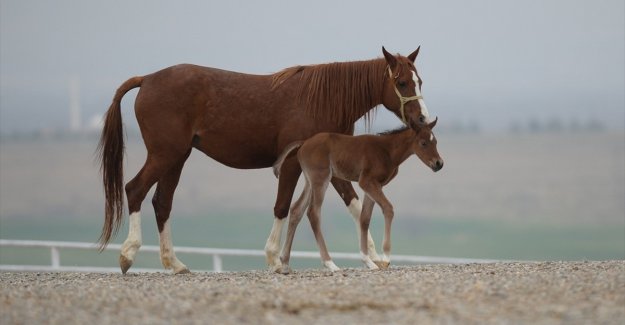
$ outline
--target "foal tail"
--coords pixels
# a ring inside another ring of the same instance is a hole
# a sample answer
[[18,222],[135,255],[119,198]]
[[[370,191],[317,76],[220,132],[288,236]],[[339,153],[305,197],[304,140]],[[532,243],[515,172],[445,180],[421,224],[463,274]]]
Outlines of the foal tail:
[[300,147],[304,142],[305,141],[295,141],[297,142],[293,142],[287,146],[277,159],[275,163],[273,165],[273,169],[274,175],[278,178],[279,178],[281,169],[281,167],[285,159],[289,156],[290,152]]
[[140,87],[143,81],[143,77],[133,77],[122,84],[116,91],[113,101],[106,114],[103,128],[97,150],[98,160],[100,160],[100,169],[102,176],[105,198],[105,220],[99,240],[99,247],[101,251],[106,247],[112,236],[116,234],[122,222],[124,201],[123,203],[123,173],[124,137],[122,125],[121,107],[120,103],[123,96],[130,90],[137,87]]

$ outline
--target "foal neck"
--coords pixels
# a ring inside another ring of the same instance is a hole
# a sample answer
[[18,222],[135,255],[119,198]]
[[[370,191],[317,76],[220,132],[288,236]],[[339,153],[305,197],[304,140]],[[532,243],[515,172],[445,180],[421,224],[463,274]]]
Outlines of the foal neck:
[[390,155],[392,161],[398,165],[405,161],[408,157],[414,153],[412,149],[413,144],[416,139],[416,134],[412,129],[408,128],[403,128],[398,130],[392,131],[386,134],[381,134],[381,137],[385,142],[384,148],[388,151],[389,157]]

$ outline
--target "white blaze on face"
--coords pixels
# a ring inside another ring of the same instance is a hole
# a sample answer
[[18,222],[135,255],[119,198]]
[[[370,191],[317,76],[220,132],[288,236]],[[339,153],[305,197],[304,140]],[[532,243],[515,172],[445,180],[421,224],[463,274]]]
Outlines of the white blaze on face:
[[[426,121],[424,122],[429,123],[430,119],[429,118],[429,113],[423,99],[418,99],[421,109],[421,114],[425,117]],[[422,96],[419,85],[418,78],[415,71],[412,71],[412,78],[415,84],[415,92],[417,96]]]

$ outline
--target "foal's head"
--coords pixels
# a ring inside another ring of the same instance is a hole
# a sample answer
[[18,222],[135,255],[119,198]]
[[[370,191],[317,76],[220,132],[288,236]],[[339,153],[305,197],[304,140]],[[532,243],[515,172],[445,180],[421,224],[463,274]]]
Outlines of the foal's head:
[[437,141],[432,131],[437,122],[437,117],[435,120],[416,131],[415,139],[412,146],[412,149],[422,162],[428,166],[435,172],[439,171],[443,166],[443,160],[440,156],[437,150]]
[[385,107],[393,112],[408,126],[416,131],[427,124],[429,115],[421,94],[421,89],[422,81],[416,69],[414,63],[419,52],[420,47],[406,57],[399,55],[395,56],[386,51],[383,46],[383,53],[388,66],[384,83],[384,88],[382,96],[382,102]]

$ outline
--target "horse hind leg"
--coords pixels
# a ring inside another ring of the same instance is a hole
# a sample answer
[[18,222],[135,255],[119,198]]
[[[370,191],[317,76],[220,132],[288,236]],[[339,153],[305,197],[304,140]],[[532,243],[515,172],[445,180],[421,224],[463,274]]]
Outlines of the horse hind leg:
[[142,244],[141,217],[140,206],[150,187],[154,184],[155,180],[148,176],[146,172],[150,160],[147,160],[144,166],[139,172],[131,181],[127,183],[125,187],[129,211],[129,229],[127,238],[122,244],[119,262],[122,273],[125,274],[132,265],[134,261],[135,256]]
[[129,182],[125,186],[129,212],[129,230],[127,238],[122,245],[119,261],[121,271],[125,274],[134,262],[135,256],[142,244],[141,219],[141,204],[150,189],[164,173],[172,167],[174,163],[169,159],[158,159],[149,153],[144,165],[137,175]]
[[165,269],[172,269],[175,274],[182,274],[190,272],[187,266],[180,261],[176,256],[173,247],[171,232],[171,226],[169,217],[171,212],[174,193],[179,181],[183,166],[191,151],[189,151],[181,161],[173,167],[162,177],[158,181],[156,190],[153,197],[152,202],[154,209],[159,233],[160,253],[161,261]]

